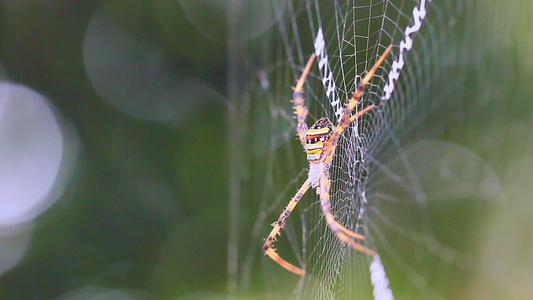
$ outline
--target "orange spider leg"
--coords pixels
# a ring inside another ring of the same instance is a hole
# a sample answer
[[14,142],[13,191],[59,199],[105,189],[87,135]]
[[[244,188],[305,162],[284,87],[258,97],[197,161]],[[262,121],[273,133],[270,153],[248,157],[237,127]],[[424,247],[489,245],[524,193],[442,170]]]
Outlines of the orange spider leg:
[[349,121],[350,123],[356,119],[361,116],[375,107],[375,105],[369,105],[369,106],[360,111],[354,115],[350,117]]
[[298,123],[297,129],[300,140],[305,149],[306,140],[307,126],[305,122],[308,113],[308,109],[305,105],[305,101],[302,95],[303,91],[302,89],[306,78],[309,72],[315,57],[315,54],[312,54],[308,61],[304,70],[294,89],[293,98],[295,114],[296,114]]
[[285,221],[290,215],[298,203],[299,201],[310,187],[310,182],[308,178],[300,188],[295,195],[290,201],[285,209],[281,214],[277,221],[271,225],[275,226],[267,238],[265,243],[263,247],[264,253],[267,255],[283,267],[288,270],[299,275],[303,275],[305,271],[301,269],[282,259],[272,246],[272,243],[276,240],[276,236],[278,235],[285,224]]
[[[324,160],[327,165],[330,165],[334,155],[339,136],[349,124],[357,118],[374,108],[374,104],[369,106],[350,117],[350,113],[355,107],[366,85],[391,50],[392,46],[389,46],[380,57],[372,68],[366,75],[360,83],[356,91],[350,100],[345,110],[343,115],[336,128],[336,130],[330,141],[330,146]],[[373,257],[377,254],[375,251],[370,249],[351,240],[349,236],[353,237],[357,239],[364,240],[364,236],[363,236],[351,231],[336,221],[331,211],[331,206],[329,192],[330,186],[330,182],[326,174],[321,177],[320,190],[320,199],[323,212],[327,222],[334,234],[342,241],[359,251]]]
[[350,100],[338,125],[336,129],[335,135],[332,140],[336,142],[338,137],[349,124],[358,117],[365,113],[374,107],[374,105],[369,106],[357,114],[349,118],[350,113],[355,107],[358,101],[362,94],[365,87],[375,72],[384,60],[392,48],[391,44],[384,52],[371,69],[362,80],[359,84],[356,90]]
[[[331,211],[331,205],[329,192],[330,186],[330,181],[326,176],[322,176],[321,180],[320,189],[321,189],[320,196],[321,207],[327,223],[334,234],[342,241],[347,244],[354,249],[358,251],[373,257],[378,254],[375,251],[355,242],[349,238],[348,234],[344,233],[349,230],[345,228],[339,223],[335,219]],[[351,233],[356,234],[354,233],[350,231]]]
[[375,72],[384,60],[392,48],[391,44],[383,53],[380,58],[379,58],[371,69],[365,76],[359,84],[357,89],[354,93],[354,94],[350,100],[349,105],[348,103],[347,111],[350,111],[354,109],[356,104],[358,100],[362,94],[365,86],[370,80]]
[[357,103],[363,92],[364,88],[371,78],[377,69],[381,64],[384,60],[392,48],[391,44],[384,52],[371,69],[359,84],[357,89],[354,93],[347,106],[342,116],[330,141],[330,146],[326,155],[325,162],[330,165],[337,145],[338,139],[341,134],[348,125],[354,120],[367,112],[375,107],[375,105],[371,105],[362,110],[354,115],[350,117],[350,113],[355,107]]
[[339,223],[334,220],[336,219],[333,219],[333,222],[337,223],[335,224],[338,228],[340,230],[347,235],[360,240],[365,240],[365,237],[362,235],[354,232],[348,229]]

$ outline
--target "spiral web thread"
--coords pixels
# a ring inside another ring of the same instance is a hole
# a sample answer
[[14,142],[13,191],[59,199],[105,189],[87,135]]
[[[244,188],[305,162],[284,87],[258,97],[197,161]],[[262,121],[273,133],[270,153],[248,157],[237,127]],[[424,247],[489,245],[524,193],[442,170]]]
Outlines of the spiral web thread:
[[[417,298],[444,297],[451,275],[468,264],[468,257],[441,243],[435,238],[424,187],[410,162],[408,144],[424,138],[432,138],[441,134],[446,121],[460,115],[465,105],[463,95],[467,64],[482,46],[483,34],[472,35],[483,21],[472,16],[478,3],[458,1],[291,1],[281,0],[272,2],[277,19],[274,51],[276,59],[265,72],[256,72],[258,79],[257,88],[265,91],[271,118],[282,122],[272,122],[271,135],[267,146],[269,150],[265,171],[268,183],[264,191],[274,188],[280,191],[274,198],[265,193],[258,203],[259,211],[251,239],[258,237],[259,228],[269,223],[264,212],[275,214],[291,196],[293,191],[305,180],[305,157],[298,143],[286,143],[294,138],[295,123],[287,96],[287,89],[295,83],[311,53],[317,54],[317,60],[307,79],[304,94],[309,108],[308,125],[324,115],[336,123],[346,102],[357,88],[357,84],[389,45],[393,45],[392,51],[368,84],[356,111],[374,103],[377,107],[354,122],[342,135],[330,170],[332,209],[339,223],[367,237],[363,244],[381,254],[373,259],[350,248],[333,235],[324,220],[318,198],[313,192],[308,192],[293,214],[276,245],[281,255],[305,269],[306,273],[293,288],[293,297],[301,299],[350,299],[354,297],[382,299],[392,299],[395,286],[406,287],[401,292],[401,298],[408,296]],[[274,274],[285,271],[267,259],[266,287],[273,292],[280,285]],[[245,287],[250,285],[250,272],[245,272],[241,284]],[[288,182],[275,181],[287,174],[292,179]],[[250,268],[252,259],[244,262],[245,268]]]

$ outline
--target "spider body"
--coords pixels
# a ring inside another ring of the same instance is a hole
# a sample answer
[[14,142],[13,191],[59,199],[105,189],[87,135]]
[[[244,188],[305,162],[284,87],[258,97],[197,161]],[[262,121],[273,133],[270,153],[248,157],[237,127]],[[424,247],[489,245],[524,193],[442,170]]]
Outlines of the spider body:
[[325,151],[323,151],[327,146],[333,135],[333,125],[329,119],[324,117],[315,122],[309,129],[306,133],[306,139],[305,150],[307,153],[307,160],[311,162],[322,161],[325,157]]
[[324,162],[326,155],[326,151],[330,145],[330,141],[333,136],[334,126],[328,118],[324,117],[315,122],[307,131],[306,136],[305,146],[304,148],[307,154],[307,159],[309,162],[309,175],[308,175],[311,187],[315,189],[319,187],[320,177],[327,171],[327,166]]
[[289,202],[277,221],[272,224],[274,227],[267,238],[263,247],[264,252],[279,264],[288,270],[299,275],[303,275],[304,271],[281,258],[272,245],[284,225],[286,220],[309,188],[315,189],[320,196],[321,207],[327,223],[334,234],[342,241],[354,249],[370,256],[376,256],[376,252],[352,240],[353,239],[364,240],[365,237],[346,228],[336,221],[331,210],[331,205],[329,191],[331,183],[329,179],[329,170],[340,135],[349,124],[357,118],[374,108],[373,104],[352,115],[351,114],[363,92],[365,86],[391,49],[390,45],[362,80],[347,105],[342,116],[335,127],[328,118],[324,117],[317,120],[308,130],[305,121],[308,111],[302,96],[302,88],[306,77],[312,65],[315,55],[311,56],[294,90],[293,99],[294,107],[298,122],[297,130],[299,138],[306,153],[309,164],[309,171],[308,178]]

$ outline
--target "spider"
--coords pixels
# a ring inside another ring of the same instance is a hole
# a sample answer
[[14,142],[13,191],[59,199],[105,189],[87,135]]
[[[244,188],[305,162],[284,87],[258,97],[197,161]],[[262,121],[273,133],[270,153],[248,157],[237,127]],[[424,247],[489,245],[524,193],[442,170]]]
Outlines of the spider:
[[390,51],[392,46],[389,46],[362,80],[347,105],[341,118],[335,128],[328,118],[324,117],[319,119],[308,129],[305,122],[309,110],[305,105],[302,95],[303,84],[315,58],[314,54],[310,57],[304,70],[294,89],[293,97],[294,109],[298,123],[297,128],[299,138],[306,153],[309,164],[309,171],[308,178],[292,198],[276,222],[272,224],[273,228],[266,240],[263,249],[266,254],[284,268],[299,275],[305,274],[303,270],[281,258],[273,247],[273,243],[283,227],[286,220],[309,188],[314,188],[319,195],[321,206],[325,219],[331,230],[339,239],[356,250],[373,257],[378,253],[352,240],[352,238],[363,241],[365,237],[348,229],[336,221],[332,213],[329,192],[331,183],[329,179],[329,169],[341,134],[350,123],[372,109],[374,105],[369,106],[351,116],[351,114],[363,92],[364,88]]

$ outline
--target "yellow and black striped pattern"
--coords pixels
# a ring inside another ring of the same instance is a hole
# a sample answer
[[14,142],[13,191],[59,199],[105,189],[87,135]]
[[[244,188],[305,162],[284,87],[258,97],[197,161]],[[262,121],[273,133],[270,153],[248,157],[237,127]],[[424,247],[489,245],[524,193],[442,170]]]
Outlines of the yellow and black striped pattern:
[[307,159],[310,161],[320,161],[324,159],[325,155],[324,149],[331,138],[333,134],[333,125],[328,118],[324,117],[315,122],[309,129],[306,134],[306,140],[305,149],[307,153]]

